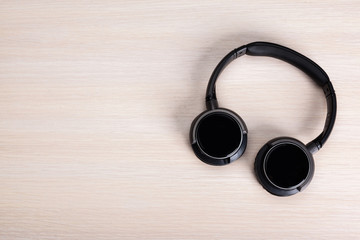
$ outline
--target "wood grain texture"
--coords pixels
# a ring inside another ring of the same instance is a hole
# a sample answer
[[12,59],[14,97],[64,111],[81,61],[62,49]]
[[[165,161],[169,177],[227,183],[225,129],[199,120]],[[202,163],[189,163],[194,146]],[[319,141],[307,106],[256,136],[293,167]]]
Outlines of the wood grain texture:
[[[360,97],[360,29],[360,1],[129,1],[0,1],[0,239],[296,239],[357,239],[360,235]],[[217,87],[221,106],[234,110],[246,121],[250,133],[247,150],[242,158],[228,166],[214,167],[203,164],[194,156],[188,142],[188,131],[193,118],[204,109],[204,97],[207,80],[218,61],[230,50],[246,43],[259,40],[275,42],[297,50],[320,64],[327,72],[332,80],[338,96],[338,118],[332,135],[322,151],[315,155],[316,167],[314,179],[305,192],[286,198],[275,197],[265,192],[255,179],[253,164],[256,153],[266,141],[282,135],[291,136],[306,142],[315,137],[323,128],[326,104],[321,91],[301,72],[285,63],[269,58],[244,57],[231,64],[223,73]]]

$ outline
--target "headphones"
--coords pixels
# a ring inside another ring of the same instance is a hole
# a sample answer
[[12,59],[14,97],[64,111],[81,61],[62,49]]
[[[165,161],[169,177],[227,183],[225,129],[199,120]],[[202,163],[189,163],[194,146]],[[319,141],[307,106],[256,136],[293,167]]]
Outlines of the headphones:
[[297,193],[303,190],[310,182],[314,173],[314,163],[313,154],[317,152],[324,144],[330,135],[334,125],[336,116],[336,97],[334,89],[325,71],[313,61],[301,54],[291,49],[277,44],[265,42],[254,42],[235,49],[226,55],[218,64],[212,74],[208,83],[206,94],[206,106],[207,110],[203,112],[193,120],[190,131],[190,141],[193,151],[200,160],[211,165],[225,165],[230,163],[241,157],[245,150],[247,145],[247,137],[248,131],[245,123],[239,115],[229,109],[223,108],[219,108],[216,96],[215,85],[217,79],[226,66],[235,59],[246,54],[252,56],[266,56],[276,58],[284,61],[300,69],[315,81],[318,86],[322,88],[326,98],[327,104],[327,115],[324,128],[320,135],[306,145],[299,140],[289,137],[279,137],[271,140],[264,145],[257,154],[254,165],[256,177],[265,190],[274,195],[281,196],[289,196]]

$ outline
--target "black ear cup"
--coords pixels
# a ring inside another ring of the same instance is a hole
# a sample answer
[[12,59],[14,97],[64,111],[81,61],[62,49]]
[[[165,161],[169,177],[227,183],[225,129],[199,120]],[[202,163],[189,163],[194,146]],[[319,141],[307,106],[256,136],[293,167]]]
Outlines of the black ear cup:
[[245,151],[247,143],[247,129],[243,120],[235,113],[227,109],[219,108],[213,110],[205,111],[195,118],[191,126],[190,133],[190,139],[192,147],[197,157],[205,163],[213,165],[225,165],[239,158]]
[[304,189],[310,182],[314,173],[314,161],[312,155],[303,143],[293,138],[285,137],[280,138],[275,138],[264,145],[257,154],[255,162],[255,173],[261,185],[270,193],[279,196],[289,196],[297,193]]

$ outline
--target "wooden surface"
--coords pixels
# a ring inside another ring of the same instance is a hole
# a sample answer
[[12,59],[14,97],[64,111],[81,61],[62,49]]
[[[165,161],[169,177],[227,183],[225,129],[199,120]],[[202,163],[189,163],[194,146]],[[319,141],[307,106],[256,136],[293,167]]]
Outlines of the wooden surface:
[[[287,1],[278,1],[114,1],[0,1],[0,240],[16,239],[358,239],[360,235],[360,89],[360,1]],[[205,89],[209,76],[220,59],[232,49],[252,41],[271,41],[293,48],[314,60],[326,70],[332,80],[338,96],[338,117],[333,133],[324,148],[315,155],[316,171],[312,182],[304,192],[288,198],[278,198],[267,193],[257,182],[253,169],[255,154],[266,141],[279,136],[292,136],[306,143],[322,130],[326,112],[326,104],[322,93],[307,76],[290,65],[273,59],[247,56],[235,61],[222,74],[217,87],[220,105],[236,111],[245,121],[249,129],[249,142],[245,156],[232,164],[222,167],[207,166],[196,158],[189,145],[188,132],[193,118],[203,110]]]

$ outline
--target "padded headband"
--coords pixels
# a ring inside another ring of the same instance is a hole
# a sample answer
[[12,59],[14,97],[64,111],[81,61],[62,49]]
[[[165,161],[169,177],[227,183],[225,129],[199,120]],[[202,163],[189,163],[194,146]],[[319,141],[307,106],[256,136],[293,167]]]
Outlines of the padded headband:
[[310,78],[314,80],[316,84],[322,88],[326,97],[327,103],[327,115],[324,128],[321,134],[313,140],[308,143],[307,145],[311,152],[313,153],[319,150],[324,144],[328,138],[333,128],[336,117],[336,97],[334,89],[327,74],[321,67],[311,60],[303,55],[291,49],[277,44],[265,42],[254,42],[235,49],[226,55],[220,62],[214,70],[209,81],[206,92],[206,103],[207,109],[214,109],[218,107],[216,95],[215,84],[218,77],[228,64],[237,58],[243,55],[258,56],[266,56],[279,59],[289,63],[306,73]]

